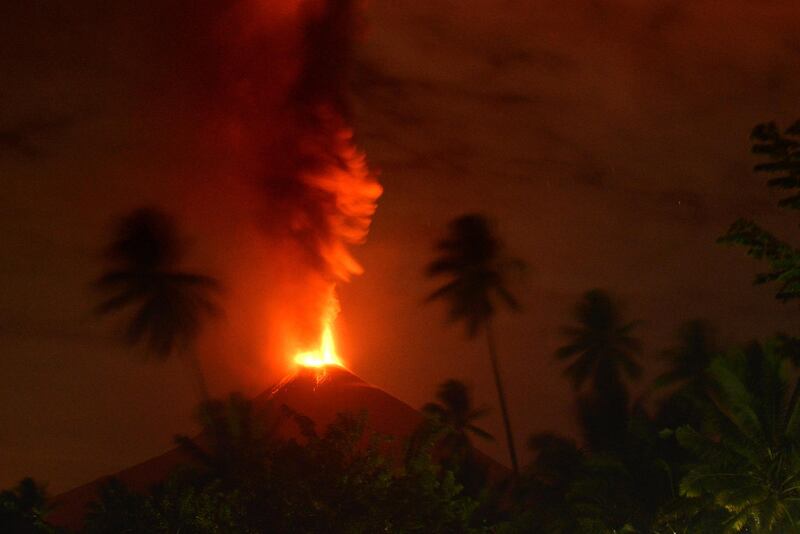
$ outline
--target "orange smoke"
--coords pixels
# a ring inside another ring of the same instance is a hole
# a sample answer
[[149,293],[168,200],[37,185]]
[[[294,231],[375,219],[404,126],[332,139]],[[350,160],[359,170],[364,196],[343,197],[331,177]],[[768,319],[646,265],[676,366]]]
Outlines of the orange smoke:
[[[328,150],[333,149],[335,156],[328,164],[305,173],[300,177],[309,188],[320,192],[332,199],[336,209],[327,212],[328,239],[317,243],[319,257],[326,266],[323,277],[326,281],[327,289],[323,295],[319,324],[320,337],[317,345],[304,349],[295,355],[294,363],[307,367],[323,368],[328,365],[344,365],[336,350],[334,338],[334,324],[339,311],[339,304],[336,295],[336,283],[349,280],[351,276],[361,274],[364,270],[351,253],[349,247],[363,243],[366,239],[377,202],[382,190],[367,166],[364,155],[358,151],[353,142],[351,130],[343,126],[343,122],[338,116],[330,116],[326,118],[327,127],[332,123],[340,125],[325,142]],[[300,217],[299,225],[305,223]]]
[[363,271],[350,249],[365,242],[382,188],[355,144],[350,124],[348,75],[352,70],[354,40],[360,36],[360,0],[242,0],[219,3],[228,6],[217,19],[215,44],[201,57],[212,62],[207,83],[197,83],[207,91],[216,123],[209,146],[221,145],[224,166],[221,171],[243,199],[238,206],[259,235],[246,245],[262,248],[251,263],[232,266],[242,299],[252,299],[252,311],[244,320],[262,321],[247,328],[260,338],[264,365],[284,373],[287,364],[321,367],[343,363],[334,346],[335,322],[339,309],[335,287]]

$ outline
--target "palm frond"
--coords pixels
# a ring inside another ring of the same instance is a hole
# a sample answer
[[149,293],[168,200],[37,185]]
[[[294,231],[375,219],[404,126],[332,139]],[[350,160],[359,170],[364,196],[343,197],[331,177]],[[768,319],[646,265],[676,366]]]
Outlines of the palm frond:
[[504,266],[508,264],[507,260],[502,256],[500,242],[493,234],[489,224],[482,216],[473,214],[458,218],[450,224],[448,236],[436,244],[440,255],[426,266],[426,275],[433,277],[444,275],[449,279],[441,286],[428,295],[425,301],[444,300],[449,304],[448,319],[452,322],[463,321],[469,336],[474,336],[495,312],[494,298],[496,298],[514,312],[519,309],[519,303],[506,286],[503,274]]
[[95,307],[95,312],[103,315],[128,309],[133,312],[123,338],[130,345],[144,344],[158,358],[165,358],[190,346],[198,335],[204,318],[219,315],[219,310],[211,296],[221,290],[218,281],[208,276],[179,270],[175,268],[182,254],[173,221],[164,214],[151,208],[144,208],[134,212],[120,221],[115,239],[108,248],[109,269],[96,280],[95,287],[107,296]]
[[93,308],[93,312],[98,315],[105,315],[109,313],[114,312],[132,305],[136,301],[146,297],[139,287],[128,289],[114,295],[100,302],[98,305]]
[[754,403],[752,396],[736,374],[729,366],[729,361],[723,357],[714,360],[709,369],[709,373],[713,378],[722,402],[726,410],[729,419],[746,435],[752,439],[765,440],[762,427],[756,413],[753,409]]
[[473,434],[486,440],[494,440],[494,436],[488,432],[481,428],[471,424],[465,427]]
[[641,375],[641,367],[633,357],[641,352],[641,343],[629,333],[640,323],[636,322],[624,323],[614,301],[606,292],[599,290],[592,290],[585,293],[574,308],[574,316],[578,325],[563,327],[562,332],[569,342],[556,350],[555,357],[560,360],[573,360],[564,370],[564,374],[570,378],[575,388],[579,390],[593,372],[594,376],[592,381],[596,388],[606,385],[622,385],[622,374],[631,379]]

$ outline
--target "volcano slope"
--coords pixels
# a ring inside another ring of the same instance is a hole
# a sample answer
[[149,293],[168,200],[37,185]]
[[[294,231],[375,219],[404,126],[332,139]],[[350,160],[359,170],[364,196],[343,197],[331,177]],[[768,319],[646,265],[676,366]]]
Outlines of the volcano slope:
[[[394,448],[388,453],[397,455],[400,451],[399,444],[410,438],[425,420],[425,416],[407,404],[384,391],[367,383],[342,367],[330,366],[324,369],[301,368],[297,373],[286,378],[273,388],[256,397],[254,403],[255,412],[273,422],[280,421],[273,429],[278,439],[302,439],[301,431],[293,418],[284,416],[288,412],[304,416],[314,422],[316,429],[323,430],[336,420],[338,414],[364,414],[366,430],[365,446],[370,435],[377,434],[394,438]],[[193,464],[194,460],[183,448],[177,447],[162,454],[111,475],[105,476],[57,496],[53,500],[53,509],[46,520],[54,526],[77,530],[82,527],[89,505],[98,498],[101,488],[110,480],[115,479],[134,492],[145,492],[164,480],[180,466]],[[507,469],[479,451],[475,451],[476,460],[487,467],[490,478],[498,481],[508,475]],[[209,437],[202,433],[191,439],[201,449],[208,449]]]

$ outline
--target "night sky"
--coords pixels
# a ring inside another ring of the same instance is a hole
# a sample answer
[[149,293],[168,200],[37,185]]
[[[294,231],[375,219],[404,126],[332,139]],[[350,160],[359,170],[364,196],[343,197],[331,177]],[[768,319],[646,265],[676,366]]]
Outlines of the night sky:
[[[795,1],[605,1],[373,0],[365,9],[363,34],[353,56],[341,59],[357,141],[384,188],[367,243],[353,251],[366,271],[339,289],[342,311],[337,325],[340,353],[354,373],[416,407],[432,398],[437,384],[452,376],[470,383],[479,404],[496,405],[489,364],[482,340],[466,341],[460,328],[444,326],[444,307],[421,304],[435,285],[422,274],[449,219],[464,212],[480,211],[492,216],[510,251],[530,264],[524,276],[512,281],[524,312],[498,318],[499,346],[513,420],[520,447],[530,433],[547,430],[574,433],[572,394],[552,356],[573,304],[584,290],[600,286],[619,296],[630,319],[643,319],[644,361],[654,361],[681,322],[698,317],[712,320],[726,343],[783,329],[796,332],[796,309],[776,303],[768,289],[750,286],[758,265],[737,251],[713,243],[736,217],[751,216],[790,239],[796,221],[780,216],[761,176],[752,176],[748,134],[755,123],[777,119],[783,126],[800,117],[800,12]],[[264,241],[252,190],[238,181],[237,152],[218,142],[219,115],[228,111],[214,82],[229,65],[210,30],[225,2],[145,1],[28,1],[0,5],[0,222],[3,256],[0,281],[0,488],[30,474],[59,491],[163,452],[176,434],[194,431],[192,378],[180,361],[147,362],[145,352],[120,346],[114,321],[95,319],[90,285],[101,269],[101,251],[114,217],[143,204],[155,204],[177,215],[190,244],[187,266],[222,279],[226,317],[211,327],[200,346],[212,391],[259,393],[286,374],[289,357],[275,353],[270,320],[300,290],[282,274],[293,259]],[[299,33],[278,6],[259,10],[256,0],[239,1],[252,24],[229,25],[243,36],[260,22],[274,37],[249,48],[254,57],[236,57],[236,65],[264,65],[258,80],[272,80],[275,102],[296,70],[294,41]],[[501,438],[500,413],[495,408],[485,426]]]

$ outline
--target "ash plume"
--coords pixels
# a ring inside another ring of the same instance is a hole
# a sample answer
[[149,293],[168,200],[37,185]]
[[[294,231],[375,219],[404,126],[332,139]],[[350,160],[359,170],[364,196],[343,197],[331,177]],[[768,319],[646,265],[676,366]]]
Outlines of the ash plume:
[[353,133],[348,123],[348,75],[351,69],[352,46],[360,32],[359,3],[352,0],[309,0],[297,3],[293,15],[298,33],[280,45],[289,50],[289,61],[278,65],[279,71],[258,53],[272,42],[268,34],[241,26],[237,38],[225,37],[225,92],[230,100],[223,110],[243,175],[254,186],[257,217],[264,235],[278,252],[272,256],[285,264],[283,281],[293,294],[281,303],[282,333],[301,345],[319,340],[321,322],[330,321],[338,310],[334,286],[363,271],[349,249],[365,240],[382,190],[353,141]]
[[286,110],[280,121],[290,129],[281,141],[281,152],[286,157],[268,163],[262,181],[269,208],[265,220],[266,231],[282,233],[301,248],[304,258],[319,274],[332,281],[347,280],[350,275],[360,273],[360,268],[348,251],[349,246],[363,241],[366,237],[377,199],[381,190],[352,141],[352,133],[347,124],[347,75],[350,68],[352,43],[358,27],[356,5],[352,0],[331,0],[309,10],[302,43],[302,69],[286,100]]

